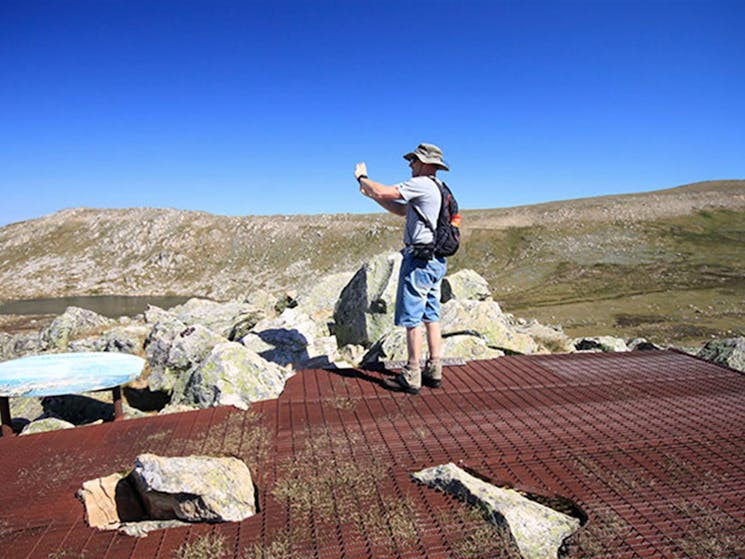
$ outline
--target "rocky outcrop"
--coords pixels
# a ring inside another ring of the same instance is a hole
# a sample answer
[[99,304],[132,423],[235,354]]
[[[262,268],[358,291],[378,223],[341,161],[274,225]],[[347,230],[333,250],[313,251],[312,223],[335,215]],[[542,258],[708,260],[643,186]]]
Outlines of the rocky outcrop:
[[[466,360],[498,358],[505,355],[504,351],[489,346],[488,341],[477,333],[477,332],[444,336],[442,343],[442,355],[449,357],[459,357]],[[362,366],[372,366],[377,363],[388,361],[405,361],[408,357],[407,351],[405,330],[399,328],[387,333],[371,347],[362,360]]]
[[232,405],[246,410],[252,402],[275,398],[282,392],[286,379],[290,375],[289,371],[275,364],[268,362],[256,353],[236,342],[225,342],[214,347],[207,358],[193,371],[184,389],[183,395],[174,394],[174,403],[192,405],[204,408],[221,405]]
[[429,468],[413,474],[413,478],[429,486],[455,495],[478,507],[484,514],[487,519],[499,524],[506,523],[522,556],[526,559],[545,559],[556,558],[564,541],[580,527],[579,519],[555,510],[529,499],[512,489],[498,487],[476,478],[450,462],[449,464]]
[[528,354],[535,353],[548,353],[542,348],[530,336],[517,330],[511,322],[509,317],[503,313],[498,303],[491,301],[480,301],[453,299],[442,305],[441,314],[441,328],[444,336],[462,332],[476,332],[485,339],[488,346],[510,353]]
[[50,350],[66,350],[69,343],[72,339],[111,328],[114,322],[92,311],[76,307],[68,307],[65,312],[54,320],[51,325],[41,332],[41,339],[43,346]]
[[205,359],[216,345],[227,342],[227,339],[198,324],[186,327],[171,338],[172,330],[163,327],[161,322],[153,328],[151,339],[154,343],[148,346],[152,371],[149,380],[150,390],[160,390],[177,394],[182,393],[191,371]]
[[713,340],[709,342],[698,352],[697,356],[708,361],[723,365],[739,371],[745,372],[745,337],[723,339]]
[[69,342],[67,347],[68,351],[77,352],[111,352],[126,353],[136,355],[140,354],[149,330],[146,326],[138,324],[117,326],[100,334],[75,340]]
[[172,308],[167,312],[187,326],[198,324],[225,338],[235,339],[238,332],[248,329],[266,315],[264,311],[250,304],[236,301],[218,302],[197,298],[193,298],[183,304]]
[[328,335],[326,324],[327,316],[322,314],[320,321],[315,321],[298,307],[285,309],[279,317],[261,321],[245,336],[240,340],[242,344],[270,362],[298,369],[307,367],[314,362],[332,363],[338,355],[336,337]]
[[176,337],[186,329],[186,325],[173,315],[157,307],[150,306],[145,314],[146,323],[153,325],[144,343],[145,353],[150,369],[149,383],[151,390],[161,390],[167,392],[171,392],[178,381],[178,376],[169,371],[168,362],[171,347]]
[[534,319],[529,320],[519,319],[515,320],[510,320],[516,331],[532,338],[541,349],[551,353],[573,353],[576,349],[571,340],[563,331],[562,326],[546,325],[541,324]]
[[490,300],[492,297],[490,289],[486,280],[474,271],[469,269],[464,269],[446,277],[443,281],[442,286],[442,303],[446,302],[452,299],[467,299],[481,301]]
[[344,272],[323,277],[313,284],[308,286],[306,291],[299,293],[297,297],[297,309],[302,312],[317,320],[326,320],[333,315],[334,310],[340,295],[352,279],[355,274]]
[[33,332],[31,333],[24,333],[12,335],[6,334],[0,334],[0,360],[3,361],[31,355],[44,351],[46,351],[39,332]]
[[[293,369],[328,367],[373,366],[382,361],[404,361],[407,356],[404,328],[394,327],[393,318],[401,254],[387,253],[374,257],[353,274],[336,274],[317,280],[306,292],[284,296],[291,305],[276,315],[277,297],[260,290],[242,301],[219,302],[194,298],[167,311],[151,305],[141,318],[113,321],[86,310],[71,307],[39,335],[0,336],[0,348],[5,359],[26,351],[58,351],[63,348],[74,351],[113,351],[145,355],[148,364],[147,379],[137,385],[134,399],[144,403],[143,410],[157,411],[167,404],[170,411],[229,404],[247,409],[251,402],[278,397]],[[534,320],[522,320],[504,312],[491,298],[487,282],[472,270],[462,270],[447,277],[442,313],[443,357],[466,360],[495,358],[507,354],[526,354],[577,351],[627,351],[624,341],[609,337],[570,340],[559,327],[543,325]],[[78,396],[46,400],[47,407],[64,402],[64,408],[44,412],[80,424],[112,416],[111,405]],[[39,415],[32,412],[24,416],[26,422]],[[139,415],[136,410],[129,408],[129,417]],[[99,409],[78,411],[95,404]]]
[[377,255],[361,267],[342,291],[334,311],[334,332],[340,345],[355,344],[369,347],[392,328],[398,277],[402,258],[399,253]]

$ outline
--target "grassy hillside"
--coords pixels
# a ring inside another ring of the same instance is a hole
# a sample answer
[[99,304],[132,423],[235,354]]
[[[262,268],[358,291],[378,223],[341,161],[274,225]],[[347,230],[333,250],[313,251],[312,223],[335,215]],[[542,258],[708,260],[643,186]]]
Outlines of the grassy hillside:
[[[464,211],[464,241],[461,251],[449,261],[451,271],[470,267],[488,279],[496,298],[505,309],[523,317],[562,324],[570,334],[641,335],[660,342],[699,343],[711,336],[745,335],[745,181],[712,181],[655,192],[564,201],[514,208]],[[301,289],[323,274],[354,270],[370,256],[400,247],[401,219],[388,214],[299,216],[225,217],[198,212],[140,208],[125,210],[73,209],[35,220],[13,224],[0,229],[0,300],[9,300],[76,295],[192,295],[219,299],[238,298],[258,288],[275,292],[289,288]]]
[[566,330],[579,335],[601,332],[643,336],[666,341],[686,342],[699,341],[711,335],[745,335],[745,210],[698,210],[692,215],[635,222],[584,222],[508,228],[502,231],[471,230],[463,252],[452,264],[464,267],[469,261],[481,263],[476,267],[488,279],[496,297],[506,309],[519,316],[534,317],[543,322],[563,324]]

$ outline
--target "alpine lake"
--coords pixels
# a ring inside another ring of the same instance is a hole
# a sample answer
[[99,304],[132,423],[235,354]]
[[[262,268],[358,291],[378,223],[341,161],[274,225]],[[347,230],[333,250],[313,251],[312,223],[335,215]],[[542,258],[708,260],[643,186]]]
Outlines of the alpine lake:
[[27,330],[37,330],[47,325],[57,316],[63,313],[67,307],[73,306],[87,309],[109,318],[117,318],[125,316],[133,317],[144,312],[150,304],[165,309],[185,303],[191,297],[185,296],[132,296],[102,295],[100,296],[81,296],[4,301],[0,301],[0,332],[10,333]]

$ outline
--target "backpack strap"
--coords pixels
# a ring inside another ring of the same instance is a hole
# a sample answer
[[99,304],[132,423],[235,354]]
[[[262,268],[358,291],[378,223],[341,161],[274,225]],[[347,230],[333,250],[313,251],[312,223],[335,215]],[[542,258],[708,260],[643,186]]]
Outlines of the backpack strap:
[[[432,225],[426,218],[423,213],[416,205],[412,205],[413,210],[414,210],[420,219],[430,231],[434,234],[436,233],[435,229]],[[441,198],[441,205],[442,203],[442,192],[439,180],[434,176],[427,176],[435,183],[438,188]]]

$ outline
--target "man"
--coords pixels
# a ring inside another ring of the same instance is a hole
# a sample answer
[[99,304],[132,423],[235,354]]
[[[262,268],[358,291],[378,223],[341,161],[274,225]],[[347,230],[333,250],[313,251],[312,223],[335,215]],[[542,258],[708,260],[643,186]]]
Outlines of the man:
[[[406,218],[404,237],[403,259],[400,270],[395,311],[395,324],[406,328],[408,359],[407,364],[398,375],[384,382],[388,388],[417,395],[422,384],[435,388],[441,386],[442,376],[440,314],[440,301],[441,283],[446,271],[446,258],[435,256],[425,248],[433,242],[434,235],[417,213],[417,208],[431,225],[436,228],[442,200],[439,188],[433,179],[438,170],[449,171],[440,148],[432,144],[422,143],[413,151],[402,156],[409,161],[412,178],[396,185],[388,186],[369,179],[365,163],[357,163],[354,173],[362,193],[371,198],[388,211]],[[423,322],[426,328],[429,356],[423,373],[420,368],[423,341],[421,327]]]

